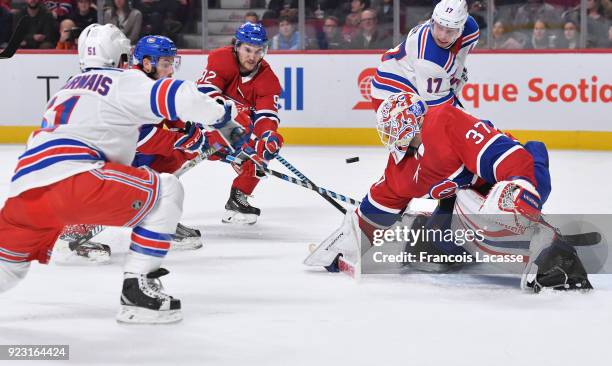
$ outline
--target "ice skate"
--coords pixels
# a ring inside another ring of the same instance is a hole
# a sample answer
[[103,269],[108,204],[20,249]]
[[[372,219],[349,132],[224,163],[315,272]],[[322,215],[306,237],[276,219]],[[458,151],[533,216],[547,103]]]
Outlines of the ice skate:
[[147,274],[125,273],[121,298],[121,308],[116,318],[118,322],[125,323],[137,323],[146,324],[169,323],[176,322],[182,320],[181,305],[180,300],[174,298],[162,292],[163,287],[159,278],[169,273],[167,269],[162,268]]
[[58,243],[54,249],[54,258],[57,263],[64,264],[74,264],[83,263],[104,264],[110,262],[111,254],[111,249],[108,245],[97,242],[91,240],[103,227],[91,225],[71,225],[66,227],[59,238],[62,242]]
[[172,236],[171,246],[171,250],[195,250],[201,248],[203,245],[202,236],[200,230],[193,228],[188,227],[179,223],[177,226],[176,232]]
[[252,225],[256,223],[257,219],[261,212],[259,208],[251,206],[247,200],[248,196],[236,188],[232,188],[230,196],[225,206],[226,212],[222,219],[222,223],[247,224]]

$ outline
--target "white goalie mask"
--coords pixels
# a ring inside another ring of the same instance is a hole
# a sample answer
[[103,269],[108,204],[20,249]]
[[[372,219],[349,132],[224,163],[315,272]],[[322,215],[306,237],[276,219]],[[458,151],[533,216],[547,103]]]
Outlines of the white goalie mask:
[[377,111],[377,130],[382,143],[393,153],[399,153],[402,157],[406,152],[411,142],[416,135],[420,133],[424,117],[427,110],[427,104],[416,94],[407,92],[390,95],[379,107]]
[[82,31],[78,41],[78,50],[80,66],[83,71],[90,68],[109,67],[119,67],[124,56],[126,62],[130,52],[130,42],[120,29],[111,24],[102,25],[98,24],[91,24]]

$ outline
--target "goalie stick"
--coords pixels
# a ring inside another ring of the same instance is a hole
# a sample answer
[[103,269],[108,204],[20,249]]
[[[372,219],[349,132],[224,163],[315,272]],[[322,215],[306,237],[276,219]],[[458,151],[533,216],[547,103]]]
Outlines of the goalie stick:
[[543,215],[540,219],[540,224],[541,224],[553,230],[562,242],[563,241],[572,246],[590,246],[599,244],[603,238],[599,232],[590,232],[574,234],[561,234],[560,230],[544,220]]
[[6,59],[10,58],[15,54],[21,43],[25,37],[29,23],[28,17],[23,17],[19,22],[16,27],[8,43],[6,48],[0,52],[0,59]]
[[[281,156],[277,154],[276,159],[284,165],[288,169],[292,172],[299,178],[303,181],[311,184],[315,188],[319,188],[309,179],[290,163]],[[343,214],[346,214],[347,210],[341,205],[332,198],[331,197],[320,192],[317,193]]]

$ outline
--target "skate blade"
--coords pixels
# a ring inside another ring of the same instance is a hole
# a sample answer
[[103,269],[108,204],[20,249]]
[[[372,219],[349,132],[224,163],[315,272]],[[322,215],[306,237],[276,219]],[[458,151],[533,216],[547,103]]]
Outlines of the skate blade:
[[157,311],[134,306],[122,305],[119,312],[116,317],[117,322],[129,324],[163,324],[179,322],[183,319],[181,309],[177,310]]
[[253,214],[244,214],[234,211],[230,211],[228,209],[222,219],[223,223],[233,224],[246,225],[254,225],[257,221],[257,215]]
[[179,240],[172,240],[170,244],[170,249],[175,251],[192,250],[196,250],[203,247],[203,243],[201,238],[197,237],[186,237],[188,238],[183,238]]

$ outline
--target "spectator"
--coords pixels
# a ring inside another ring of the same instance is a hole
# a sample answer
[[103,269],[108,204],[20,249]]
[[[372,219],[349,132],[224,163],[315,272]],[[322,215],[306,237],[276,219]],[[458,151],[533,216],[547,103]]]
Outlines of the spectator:
[[350,42],[355,35],[359,32],[359,27],[361,16],[361,12],[365,9],[369,7],[369,0],[352,0],[350,4],[350,13],[346,16],[344,26],[342,30],[342,33],[346,41]]
[[66,18],[73,8],[73,4],[72,0],[44,0],[45,6],[46,4],[47,9],[53,16],[57,21],[61,21]]
[[611,24],[608,30],[608,36],[606,48],[612,48],[612,26]]
[[189,0],[133,0],[133,7],[137,9],[142,13],[142,35],[152,34],[163,35],[172,38],[176,37],[189,17]]
[[500,19],[494,23],[492,30],[492,43],[490,46],[491,49],[519,49],[523,48],[523,44],[506,32],[504,23]]
[[377,12],[373,9],[367,9],[361,12],[360,23],[360,30],[351,42],[350,46],[354,49],[388,49],[392,47],[392,40],[389,35],[378,29]]
[[258,24],[259,22],[259,17],[257,13],[253,11],[249,11],[245,14],[244,19],[244,21],[247,22],[255,24]]
[[298,0],[271,0],[268,5],[269,12],[270,12],[269,16],[276,18],[285,17],[297,17],[298,13]]
[[73,20],[67,18],[63,20],[60,24],[59,31],[59,39],[55,49],[59,49],[68,50],[77,49],[76,41],[78,38],[76,35],[78,28],[76,28],[76,25]]
[[[393,0],[382,0],[376,8],[377,14],[378,14],[379,28],[388,34],[392,34],[393,30],[393,21],[394,17],[393,10]],[[400,13],[403,8],[404,7],[400,7]]]
[[12,34],[12,26],[13,16],[10,10],[10,8],[6,8],[4,3],[0,3],[0,48],[4,48],[6,44],[9,41]]
[[57,36],[57,26],[55,20],[43,4],[41,0],[26,0],[26,8],[17,14],[15,25],[23,18],[28,18],[28,27],[25,38],[20,45],[22,48],[33,49],[49,49],[55,47]]
[[567,21],[564,25],[563,31],[563,35],[560,39],[558,43],[558,48],[571,49],[575,49],[579,47],[579,39],[577,29],[577,25],[572,21]]
[[526,4],[519,7],[515,16],[514,25],[517,30],[524,32],[534,28],[536,20],[541,20],[544,24],[555,26],[561,23],[560,12],[553,6],[546,3],[542,0],[527,0]]
[[486,15],[486,6],[483,2],[479,1],[473,1],[469,6],[469,13],[474,19],[478,25],[481,34],[487,34],[486,27],[487,29],[487,24],[485,19]]
[[272,50],[297,50],[299,47],[299,33],[296,28],[293,18],[285,17],[280,17],[278,25],[279,29],[279,33],[272,38],[271,45]]
[[604,17],[604,9],[601,0],[587,0],[587,30],[588,34],[592,40],[592,47],[604,47],[607,40],[607,31],[611,23]]
[[338,18],[334,16],[327,16],[324,20],[322,30],[321,32],[317,33],[316,44],[312,44],[310,48],[316,48],[324,50],[331,49],[346,49],[347,45],[340,31],[340,22]]
[[72,20],[77,28],[84,29],[91,24],[97,23],[97,10],[91,6],[92,4],[91,0],[77,0],[75,9],[71,13],[68,18]]
[[541,49],[554,48],[554,35],[550,35],[548,29],[547,25],[544,21],[540,20],[535,20],[534,26],[531,38],[527,43],[525,48],[530,49]]
[[138,10],[131,7],[127,0],[114,0],[111,8],[106,10],[104,14],[104,24],[110,23],[118,27],[130,40],[133,45],[139,38],[142,25],[142,13]]
[[[587,14],[587,47],[605,47],[607,40],[607,31],[610,23],[603,14],[604,10],[601,0],[586,0]],[[574,22],[576,24],[580,24],[580,5],[577,6],[569,10],[563,14],[563,19]]]

